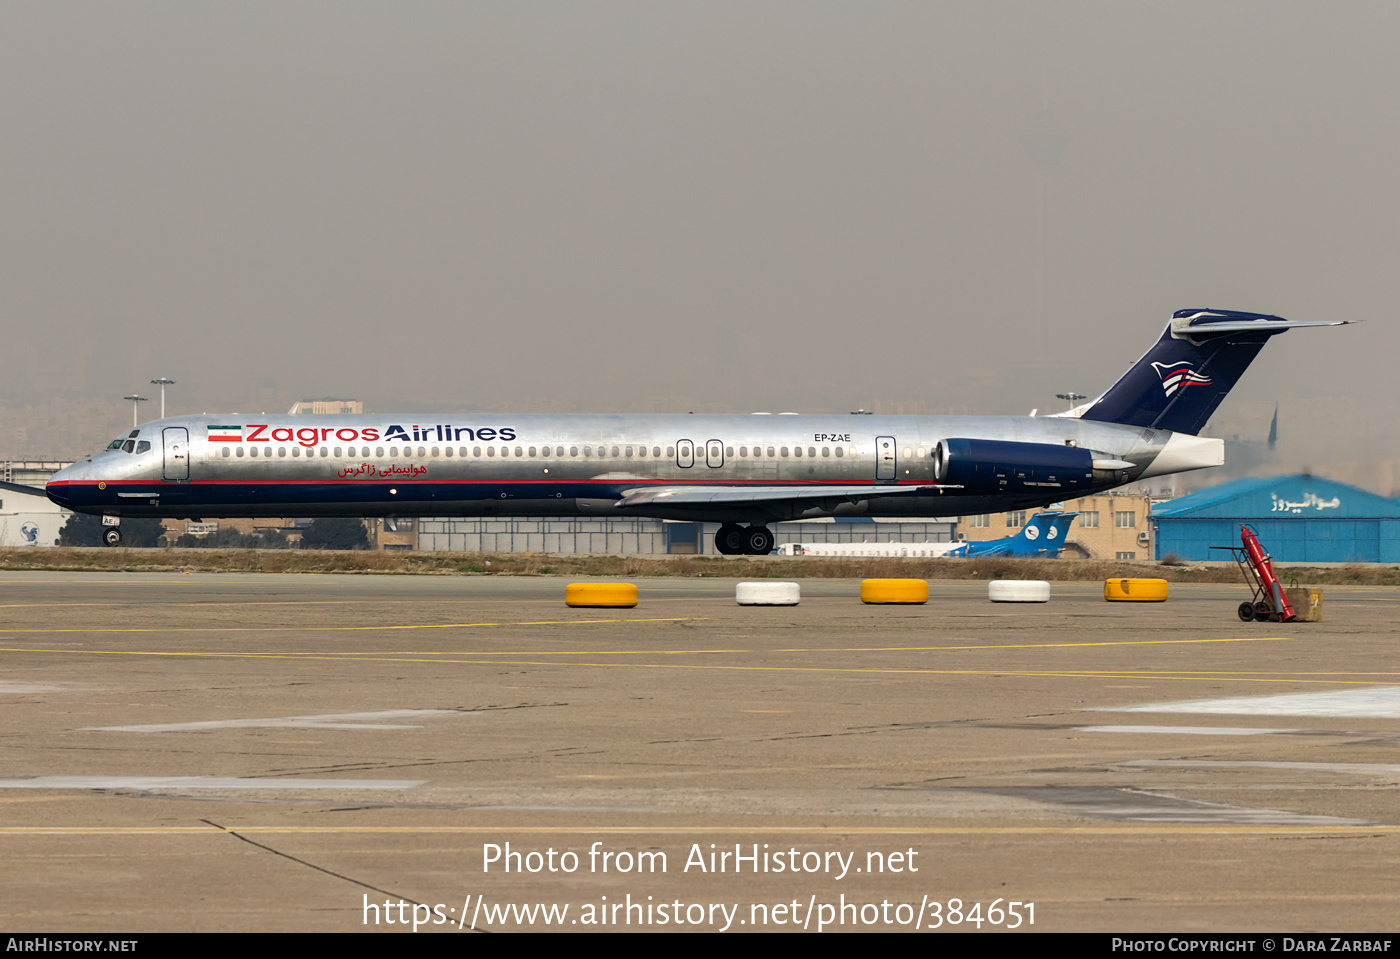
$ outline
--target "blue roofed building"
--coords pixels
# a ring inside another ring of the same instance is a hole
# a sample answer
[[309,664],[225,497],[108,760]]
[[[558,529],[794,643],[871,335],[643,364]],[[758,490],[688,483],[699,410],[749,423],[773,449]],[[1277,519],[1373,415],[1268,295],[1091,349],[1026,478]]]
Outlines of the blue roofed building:
[[1255,529],[1266,551],[1281,562],[1349,562],[1400,563],[1400,502],[1352,486],[1312,476],[1298,475],[1236,480],[1154,506],[1151,515],[1157,561],[1170,554],[1189,560],[1226,559],[1229,555],[1208,549],[1212,546],[1240,546],[1240,524],[1249,524]]

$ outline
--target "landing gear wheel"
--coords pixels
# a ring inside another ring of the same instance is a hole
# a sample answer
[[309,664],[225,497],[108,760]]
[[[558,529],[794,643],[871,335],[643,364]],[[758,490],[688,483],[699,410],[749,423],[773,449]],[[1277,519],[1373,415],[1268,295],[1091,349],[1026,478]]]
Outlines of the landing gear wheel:
[[722,555],[736,555],[741,554],[745,551],[746,539],[746,529],[736,524],[723,524],[715,534],[715,547]]
[[1240,620],[1244,622],[1250,622],[1254,620],[1255,616],[1255,610],[1252,602],[1242,602],[1238,608],[1238,615]]
[[120,545],[122,540],[122,534],[119,527],[107,527],[103,529],[102,538],[103,544],[109,547],[115,547]]
[[751,555],[766,555],[772,551],[775,540],[774,536],[768,528],[763,526],[752,526],[744,530],[744,553]]

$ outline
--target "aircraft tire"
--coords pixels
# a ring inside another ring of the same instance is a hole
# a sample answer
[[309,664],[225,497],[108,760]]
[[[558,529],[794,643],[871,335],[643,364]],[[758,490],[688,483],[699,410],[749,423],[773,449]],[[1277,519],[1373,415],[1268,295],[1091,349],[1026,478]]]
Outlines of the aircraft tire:
[[102,540],[104,545],[110,547],[116,547],[121,545],[122,539],[121,528],[113,526],[114,527],[105,527],[102,534]]
[[792,582],[741,582],[736,585],[736,604],[743,606],[797,606],[800,601],[800,585]]
[[929,593],[927,581],[919,579],[867,579],[862,581],[860,588],[860,599],[863,604],[923,604],[927,602]]
[[1024,603],[1047,603],[1050,598],[1050,586],[1048,581],[1024,580],[993,580],[988,583],[988,597],[991,602]]
[[775,542],[775,538],[771,531],[765,526],[751,526],[743,531],[744,535],[743,552],[749,555],[766,555],[772,551]]
[[724,555],[741,555],[745,550],[746,537],[744,528],[736,524],[722,524],[716,533],[714,542],[717,550]]
[[565,604],[570,607],[597,608],[632,608],[638,604],[638,587],[633,583],[571,583],[566,586]]
[[1104,599],[1110,602],[1163,602],[1168,599],[1169,585],[1168,580],[1152,578],[1109,578],[1104,583]]
[[1237,612],[1240,620],[1244,622],[1252,622],[1255,618],[1255,610],[1252,602],[1244,602],[1239,605]]

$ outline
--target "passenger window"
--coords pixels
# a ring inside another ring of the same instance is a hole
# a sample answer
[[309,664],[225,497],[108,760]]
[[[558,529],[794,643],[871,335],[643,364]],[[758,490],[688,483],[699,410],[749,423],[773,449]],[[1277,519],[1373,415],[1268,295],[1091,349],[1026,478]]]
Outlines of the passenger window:
[[[291,453],[294,458],[300,456],[301,452],[301,447],[297,446],[291,448]],[[224,454],[227,455],[227,450]]]
[[500,448],[500,455],[503,457],[507,457],[510,455],[510,451],[508,447],[504,446]]
[[537,454],[537,447],[530,447],[528,450],[528,454],[531,458],[535,458]]
[[725,456],[732,458],[734,455],[734,447],[725,447]]
[[434,446],[431,450],[431,456],[436,457],[440,456],[440,448]]
[[324,447],[320,447],[320,456],[324,458],[328,457],[329,453],[328,448]]
[[631,446],[627,446],[625,449],[625,457],[631,458],[634,454],[634,448]]
[[446,447],[444,451],[445,456],[450,457],[454,456],[452,447]]
[[[773,447],[768,447],[766,455],[769,457],[775,457],[775,451]],[[787,455],[785,449],[783,455]]]
[[252,457],[257,457],[259,454],[258,447],[254,446],[249,448],[249,455]]
[[[336,458],[341,458],[342,454],[342,448],[336,447],[334,450],[334,454]],[[352,453],[353,456],[353,450]]]
[[240,458],[244,456],[244,448],[241,446],[237,447],[235,453],[236,457]]
[[830,457],[830,448],[826,447],[822,447],[822,455],[825,459]]
[[222,448],[222,456],[226,458],[231,455],[231,451],[229,447],[226,446]]
[[279,458],[285,458],[287,454],[287,447],[278,447],[278,454]]
[[482,454],[482,448],[478,446],[473,448],[473,457],[480,458]]
[[739,449],[739,456],[742,458],[747,458],[748,454],[748,448],[745,446],[741,446]]
[[838,446],[835,450],[835,454],[838,458],[843,457],[844,453],[844,449]]
[[809,457],[816,457],[816,447],[808,447],[808,453]]
[[[661,449],[658,445],[658,447],[653,447],[652,456],[658,458],[661,456]],[[673,455],[668,452],[667,456]]]
[[794,447],[793,452],[795,457],[802,457],[802,449],[799,447]]
[[570,447],[570,457],[576,457],[579,455],[579,451],[578,447]]
[[516,447],[513,454],[517,457],[523,457],[523,449],[520,447]]
[[551,454],[551,448],[547,447],[541,447],[541,455],[548,458]]
[[615,458],[619,457],[620,453],[619,447],[613,446],[611,452],[611,456]]
[[555,448],[555,454],[558,458],[564,456],[564,448],[561,446]]
[[486,456],[494,458],[496,454],[495,451],[495,447],[488,446],[486,449]]
[[591,457],[592,453],[592,448],[587,446],[583,447],[583,455],[586,457]]
[[789,456],[789,449],[786,447],[782,447],[780,450],[780,455],[785,458]]
[[416,455],[420,458],[424,458],[426,452],[424,447],[419,447]]
[[666,455],[668,459],[675,456],[675,448],[667,446],[666,451]]

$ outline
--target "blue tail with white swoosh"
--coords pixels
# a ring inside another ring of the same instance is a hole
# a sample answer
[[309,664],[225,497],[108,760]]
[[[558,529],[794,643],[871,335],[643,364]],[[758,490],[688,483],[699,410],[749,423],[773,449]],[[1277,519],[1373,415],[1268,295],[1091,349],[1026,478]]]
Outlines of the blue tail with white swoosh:
[[1218,406],[1271,336],[1298,327],[1342,325],[1350,321],[1292,321],[1268,314],[1221,310],[1178,310],[1157,343],[1108,391],[1077,413],[1083,419],[1198,434]]
[[951,551],[945,555],[966,558],[991,555],[1056,557],[1063,546],[1070,526],[1078,512],[1043,511],[1032,515],[1019,534],[994,541],[967,543]]

